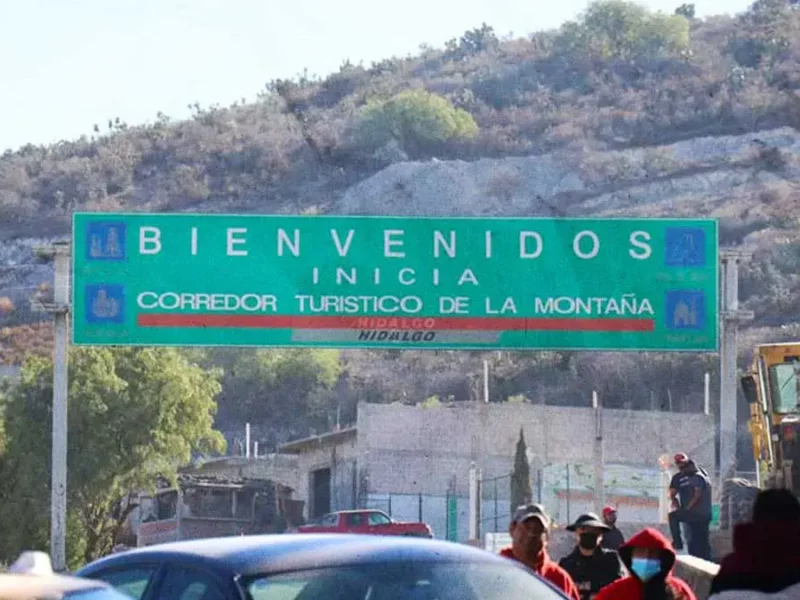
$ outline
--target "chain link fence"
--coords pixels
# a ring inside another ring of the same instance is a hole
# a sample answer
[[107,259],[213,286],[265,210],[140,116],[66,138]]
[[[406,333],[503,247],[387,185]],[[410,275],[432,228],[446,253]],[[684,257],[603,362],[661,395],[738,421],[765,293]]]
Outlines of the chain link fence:
[[485,478],[480,481],[481,499],[481,505],[480,528],[482,532],[501,532],[508,531],[512,512],[510,491],[511,483],[511,473],[490,478]]
[[[663,524],[671,507],[669,489],[672,473],[657,468],[651,469],[621,465],[606,464],[603,468],[603,492],[599,495],[602,505],[613,505],[617,510],[620,523]],[[581,514],[596,511],[595,472],[592,464],[561,463],[546,465],[531,474],[532,501],[543,504],[557,526],[562,527],[572,522]],[[736,523],[749,519],[752,503],[756,493],[754,472],[737,472],[733,480],[721,480],[719,473],[708,473],[712,486],[712,528],[727,528]],[[500,533],[508,531],[512,509],[510,497],[511,474],[482,478],[480,485],[481,494],[480,521],[482,533]]]
[[[464,489],[458,490],[453,482],[439,494],[396,492],[362,492],[358,507],[379,509],[400,521],[425,522],[431,527],[436,538],[464,542],[469,538],[470,500]],[[606,464],[603,470],[602,504],[616,506],[620,524],[647,525],[665,523],[670,506],[668,489],[672,473],[657,468],[649,469],[624,465]],[[583,513],[595,511],[594,466],[590,464],[570,463],[547,464],[531,473],[532,501],[543,504],[551,516],[556,527],[563,528]],[[708,473],[712,483],[713,518],[711,528],[725,528],[749,518],[756,488],[747,481],[755,481],[755,473],[737,472],[738,484],[732,489],[729,482],[723,487],[718,473]],[[511,473],[480,479],[480,533],[508,533],[512,513],[511,498]]]
[[466,534],[468,510],[468,498],[459,496],[451,488],[440,495],[418,493],[414,494],[404,493],[368,493],[363,508],[382,510],[396,520],[402,521],[423,522],[430,526],[436,538],[454,541],[460,541],[466,538]]

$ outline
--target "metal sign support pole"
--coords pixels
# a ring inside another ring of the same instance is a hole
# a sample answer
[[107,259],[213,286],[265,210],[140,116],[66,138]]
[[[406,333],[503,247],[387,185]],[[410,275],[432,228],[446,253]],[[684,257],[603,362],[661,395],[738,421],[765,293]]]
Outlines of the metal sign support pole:
[[54,315],[53,386],[51,471],[51,559],[54,571],[66,571],[67,483],[67,426],[68,366],[68,329],[70,274],[70,243],[56,243],[50,247],[36,249],[39,256],[53,258],[55,265],[54,293],[52,302],[36,302],[36,308]]
[[737,411],[737,343],[739,323],[753,318],[753,312],[739,310],[738,283],[738,271],[740,262],[749,257],[745,252],[720,250],[721,263],[720,281],[722,334],[719,360],[720,364],[719,453],[719,472],[721,481],[735,476],[738,432]]

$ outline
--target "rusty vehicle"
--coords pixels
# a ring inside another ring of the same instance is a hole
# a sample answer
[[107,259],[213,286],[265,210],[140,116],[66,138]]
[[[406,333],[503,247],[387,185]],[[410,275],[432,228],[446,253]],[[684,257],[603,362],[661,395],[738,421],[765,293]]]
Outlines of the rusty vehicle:
[[211,537],[245,535],[264,533],[282,533],[288,528],[302,522],[303,502],[292,499],[293,489],[271,480],[249,479],[232,479],[210,476],[180,475],[176,489],[171,487],[159,490],[149,501],[142,501],[144,516],[136,531],[136,545],[140,547],[169,542]]

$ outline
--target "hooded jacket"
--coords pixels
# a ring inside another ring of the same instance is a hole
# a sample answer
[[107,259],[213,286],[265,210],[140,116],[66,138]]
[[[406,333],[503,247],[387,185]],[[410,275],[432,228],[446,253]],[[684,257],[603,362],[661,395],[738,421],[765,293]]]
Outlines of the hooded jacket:
[[[543,548],[538,557],[536,564],[532,565],[524,564],[542,578],[547,580],[564,593],[571,600],[581,600],[579,592],[574,582],[568,573],[554,561],[550,558],[546,550]],[[500,550],[500,555],[506,558],[520,562],[513,553],[512,547],[508,547]]]
[[768,593],[775,593],[800,583],[800,523],[781,521],[761,521],[734,526],[733,545],[734,551],[723,559],[718,573],[712,582],[710,592],[714,595],[726,590],[750,590]]
[[[669,541],[657,530],[650,528],[646,528],[632,537],[629,541],[620,548],[619,557],[630,572],[633,552],[636,547],[658,550],[662,563],[662,569],[660,573],[648,581],[643,583],[634,573],[605,587],[595,596],[595,600],[667,600],[671,598],[675,600],[697,600],[691,588],[683,581],[675,577],[672,573],[676,558],[676,554]],[[671,595],[665,591],[668,586]]]

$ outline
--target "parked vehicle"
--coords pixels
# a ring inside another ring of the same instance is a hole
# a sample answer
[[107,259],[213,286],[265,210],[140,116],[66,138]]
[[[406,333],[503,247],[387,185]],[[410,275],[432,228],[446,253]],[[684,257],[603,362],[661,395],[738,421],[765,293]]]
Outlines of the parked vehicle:
[[393,520],[388,514],[380,510],[369,509],[365,510],[349,510],[330,513],[311,523],[294,528],[291,533],[346,533],[405,536],[432,538],[433,534],[431,529],[426,523],[418,522],[405,522]]
[[78,576],[107,582],[132,600],[180,600],[188,598],[207,600],[367,600],[433,600],[561,600],[565,598],[560,592],[518,563],[469,546],[440,541],[368,535],[307,534],[299,535],[275,534],[185,541],[147,547],[109,556],[94,562],[77,572]]
[[48,555],[41,552],[24,552],[16,562],[4,573],[0,574],[0,600],[36,600],[46,598],[50,600],[128,600],[125,596],[103,581],[91,581],[77,577],[55,574],[52,569],[52,565]]
[[272,480],[264,480],[183,474],[178,477],[178,487],[161,489],[151,497],[143,496],[139,498],[140,510],[146,515],[136,531],[136,546],[145,546],[176,541],[230,535],[279,533],[292,524],[301,522],[304,502],[292,499],[293,489]]

